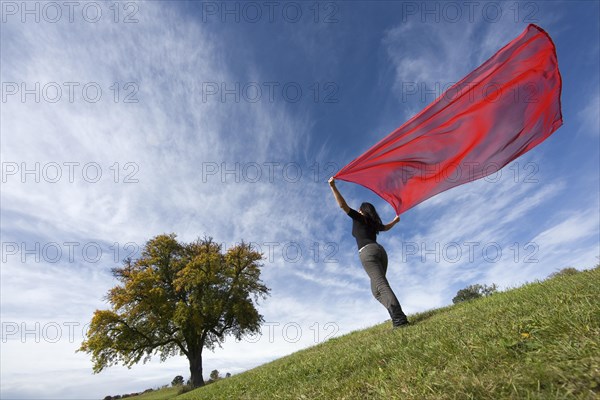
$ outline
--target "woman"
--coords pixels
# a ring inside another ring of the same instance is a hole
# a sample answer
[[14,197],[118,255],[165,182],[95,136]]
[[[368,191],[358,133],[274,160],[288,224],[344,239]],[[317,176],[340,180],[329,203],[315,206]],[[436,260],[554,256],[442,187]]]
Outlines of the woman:
[[384,226],[374,206],[369,203],[362,203],[358,212],[349,207],[335,185],[335,180],[331,176],[329,183],[338,204],[353,220],[352,233],[356,240],[359,251],[360,260],[371,281],[371,289],[374,296],[388,311],[391,317],[393,328],[405,326],[409,323],[400,305],[385,276],[388,262],[386,250],[376,241],[376,235],[381,231],[387,231],[400,221],[397,215],[392,222]]

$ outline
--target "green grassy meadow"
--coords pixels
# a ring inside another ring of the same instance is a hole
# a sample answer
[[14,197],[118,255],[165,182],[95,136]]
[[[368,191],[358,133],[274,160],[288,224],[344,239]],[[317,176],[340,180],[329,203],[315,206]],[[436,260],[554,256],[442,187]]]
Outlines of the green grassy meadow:
[[[176,397],[172,392],[165,398],[188,399],[498,399],[600,399],[600,268],[534,283],[484,298],[409,316],[413,326],[391,331],[389,322],[335,338],[253,369]],[[161,397],[144,397],[157,400]]]

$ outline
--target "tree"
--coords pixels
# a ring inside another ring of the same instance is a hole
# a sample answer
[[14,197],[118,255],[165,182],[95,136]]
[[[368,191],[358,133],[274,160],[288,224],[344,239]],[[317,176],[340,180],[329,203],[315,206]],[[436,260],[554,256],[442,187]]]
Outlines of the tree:
[[171,384],[173,386],[182,386],[184,383],[184,377],[180,375],[177,375],[173,380]]
[[221,247],[210,238],[199,239],[191,243],[178,243],[175,234],[157,236],[147,242],[138,260],[125,259],[122,267],[112,269],[114,277],[121,283],[108,292],[107,299],[111,306],[111,310],[95,310],[86,338],[79,349],[92,355],[94,373],[98,373],[107,367],[121,363],[129,368],[141,360],[145,363],[154,355],[160,354],[161,362],[174,355],[185,355],[189,360],[192,387],[204,386],[202,374],[202,352],[204,348],[212,349],[223,343],[226,335],[233,335],[239,340],[245,333],[257,333],[263,320],[254,303],[267,297],[269,290],[260,280],[261,254],[253,250],[249,244],[241,243],[223,253]]
[[467,287],[458,291],[456,295],[452,300],[454,304],[464,301],[466,301],[482,297],[491,295],[497,291],[497,285],[493,284],[490,286],[478,284],[474,284]]
[[215,370],[212,371],[210,375],[210,379],[213,381],[217,381],[219,378],[220,380],[219,371],[215,369]]
[[567,267],[560,270],[549,275],[548,278],[550,279],[562,276],[568,276],[578,274],[580,271],[573,267]]

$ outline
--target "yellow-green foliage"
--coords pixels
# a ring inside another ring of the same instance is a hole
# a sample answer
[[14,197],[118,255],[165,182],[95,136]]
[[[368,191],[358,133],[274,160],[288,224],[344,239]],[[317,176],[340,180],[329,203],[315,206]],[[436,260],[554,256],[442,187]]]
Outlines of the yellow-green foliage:
[[79,350],[91,353],[95,373],[117,363],[129,366],[158,354],[162,360],[174,355],[184,355],[189,359],[193,386],[202,385],[202,348],[211,348],[223,341],[226,334],[232,334],[239,338],[244,332],[257,332],[263,317],[256,310],[254,302],[269,292],[260,280],[260,263],[262,255],[243,242],[222,254],[220,245],[207,238],[190,243],[180,243],[171,235],[158,235],[146,244],[139,259],[125,261],[123,267],[114,269],[113,274],[121,283],[109,291],[107,298],[112,306],[111,310],[96,310],[86,337]]

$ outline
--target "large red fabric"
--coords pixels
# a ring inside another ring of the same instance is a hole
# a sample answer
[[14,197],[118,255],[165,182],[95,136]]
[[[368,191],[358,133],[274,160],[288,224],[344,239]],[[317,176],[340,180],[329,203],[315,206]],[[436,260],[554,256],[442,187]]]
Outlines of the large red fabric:
[[451,188],[495,173],[510,162],[539,144],[562,125],[560,98],[561,81],[554,44],[548,34],[536,25],[531,24],[521,34],[492,57],[448,90],[422,111],[342,169],[335,175],[336,179],[357,183],[370,189],[387,201],[400,214],[429,198]]

